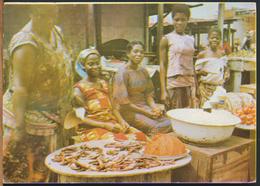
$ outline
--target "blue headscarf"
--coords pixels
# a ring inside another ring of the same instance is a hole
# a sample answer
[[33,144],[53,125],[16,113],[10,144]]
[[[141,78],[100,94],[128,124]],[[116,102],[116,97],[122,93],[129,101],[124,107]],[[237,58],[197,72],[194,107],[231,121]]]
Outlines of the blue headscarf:
[[75,70],[80,77],[83,78],[87,77],[88,76],[86,71],[85,70],[84,63],[87,57],[92,54],[96,54],[96,55],[100,56],[99,52],[96,49],[92,48],[88,48],[90,49],[85,49],[80,52],[77,58],[75,65]]

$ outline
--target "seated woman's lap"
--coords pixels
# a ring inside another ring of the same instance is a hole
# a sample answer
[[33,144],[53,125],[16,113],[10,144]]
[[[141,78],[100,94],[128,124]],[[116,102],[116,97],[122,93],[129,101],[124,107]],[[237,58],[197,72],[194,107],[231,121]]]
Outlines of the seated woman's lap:
[[135,114],[131,121],[128,120],[128,121],[131,126],[136,128],[140,130],[146,134],[149,135],[159,132],[162,133],[167,133],[172,131],[171,122],[170,120],[165,117],[163,117],[159,119],[152,119],[142,114],[136,113]]

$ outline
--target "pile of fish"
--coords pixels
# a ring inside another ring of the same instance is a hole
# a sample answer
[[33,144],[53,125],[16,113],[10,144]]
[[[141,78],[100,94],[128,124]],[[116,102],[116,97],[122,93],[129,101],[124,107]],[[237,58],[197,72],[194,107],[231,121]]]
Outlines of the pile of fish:
[[61,150],[59,154],[57,154],[53,157],[52,161],[57,162],[61,165],[68,166],[72,169],[78,171],[98,171],[102,172],[113,171],[126,171],[130,170],[148,168],[167,165],[174,164],[174,160],[162,160],[156,157],[147,156],[143,154],[143,149],[146,142],[136,141],[126,143],[124,142],[112,142],[105,144],[101,147],[92,147],[86,143],[78,146],[67,147]]

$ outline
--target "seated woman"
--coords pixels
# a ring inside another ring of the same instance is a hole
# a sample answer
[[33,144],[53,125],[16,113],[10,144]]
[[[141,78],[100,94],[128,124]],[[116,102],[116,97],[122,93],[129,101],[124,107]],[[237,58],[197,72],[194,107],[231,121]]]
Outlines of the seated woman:
[[229,70],[227,66],[227,58],[225,55],[224,51],[220,49],[221,33],[221,32],[217,27],[213,27],[209,30],[208,37],[209,43],[209,47],[205,50],[200,52],[198,55],[198,59],[195,64],[195,68],[199,83],[200,103],[200,107],[203,107],[204,103],[208,100],[209,100],[218,86],[222,86],[229,77]]
[[[75,127],[78,135],[73,137],[76,142],[80,142],[92,140],[102,139],[106,139],[112,137],[125,139],[129,138],[130,132],[132,136],[134,132],[133,138],[143,137],[143,140],[147,140],[144,134],[135,129],[130,127],[127,122],[123,119],[118,111],[114,109],[112,104],[109,98],[109,89],[108,85],[106,81],[100,78],[101,71],[100,56],[97,50],[93,49],[86,49],[81,52],[78,58],[78,60],[84,67],[88,76],[80,81],[74,85],[74,93],[73,97],[74,110],[66,116],[64,125],[65,129],[69,129]],[[129,135],[122,135],[124,133],[129,133]]]
[[172,131],[171,125],[171,121],[163,116],[165,110],[158,106],[160,105],[155,104],[153,97],[153,91],[154,89],[153,84],[146,69],[140,66],[141,63],[144,57],[144,45],[139,41],[132,41],[127,46],[127,55],[129,59],[128,63],[121,68],[115,76],[113,87],[113,99],[119,108],[120,112],[125,120],[132,126],[142,131],[148,135],[152,135],[158,132],[163,133],[167,133]]

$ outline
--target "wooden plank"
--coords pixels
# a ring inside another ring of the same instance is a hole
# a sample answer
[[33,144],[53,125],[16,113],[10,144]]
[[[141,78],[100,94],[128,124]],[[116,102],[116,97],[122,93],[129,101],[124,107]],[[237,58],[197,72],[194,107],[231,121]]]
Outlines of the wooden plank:
[[[253,143],[253,140],[251,139],[247,139],[236,136],[231,136],[230,138],[225,141],[218,144],[204,145],[205,146],[198,144],[189,144],[186,142],[184,142],[188,149],[189,149],[192,151],[197,151],[202,153],[208,156],[212,156],[218,154],[231,150],[231,149],[239,147],[243,145],[248,145]],[[176,137],[177,135],[176,133],[172,132],[171,134]]]
[[243,145],[248,145],[252,143],[254,141],[250,139],[247,139],[235,136],[231,136],[228,140],[225,141],[220,144],[213,145],[211,146],[207,146],[201,147],[189,144],[186,144],[189,149],[193,151],[199,151],[203,153],[209,155],[207,156],[211,156],[225,152],[231,150],[229,149],[237,148]]
[[212,182],[248,182],[248,162],[244,162],[238,166],[232,168],[227,171],[222,171],[224,170],[218,171],[213,173]]
[[224,154],[220,154],[214,157],[213,160],[213,164],[212,168],[214,171],[219,169],[223,168],[224,165],[225,167],[225,168],[235,165],[239,164],[239,162],[244,161],[248,161],[249,159],[249,149],[247,148],[246,147],[242,153],[235,151],[228,152]]

